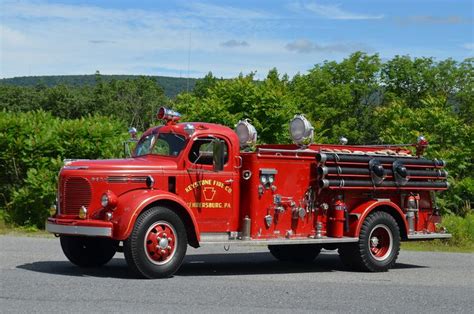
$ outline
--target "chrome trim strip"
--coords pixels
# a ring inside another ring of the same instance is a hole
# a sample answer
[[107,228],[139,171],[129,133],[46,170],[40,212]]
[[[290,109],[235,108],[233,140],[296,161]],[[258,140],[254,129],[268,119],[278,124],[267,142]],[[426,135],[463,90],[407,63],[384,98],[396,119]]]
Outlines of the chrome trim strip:
[[203,234],[201,237],[200,245],[211,245],[218,244],[216,245],[229,244],[243,246],[266,245],[283,245],[306,244],[319,244],[342,243],[351,243],[358,242],[360,238],[352,237],[334,238],[326,237],[318,239],[310,238],[294,239],[281,239],[259,240],[242,240],[238,239],[234,240],[223,240],[217,239],[223,235],[210,236]]
[[261,168],[259,169],[261,174],[266,175],[276,175],[278,173],[277,169],[271,168]]
[[76,170],[87,169],[90,167],[88,166],[72,166],[66,165],[62,167],[64,168],[62,169],[67,170]]
[[55,224],[50,222],[46,222],[46,231],[57,234],[80,235],[89,236],[112,237],[112,227],[95,227],[77,226],[65,225]]
[[145,183],[147,178],[146,176],[125,176],[127,177],[119,176],[110,176],[106,179],[108,183],[129,183],[127,182],[134,183]]
[[432,233],[430,234],[412,234],[407,236],[408,240],[412,241],[421,240],[441,239],[448,239],[452,237],[452,235],[448,233]]
[[311,149],[293,149],[295,150],[289,149],[279,149],[261,148],[257,148],[257,151],[258,153],[263,152],[261,153],[270,152],[270,153],[273,152],[279,153],[277,152],[283,153],[281,152],[288,153],[308,153],[315,154],[319,152]]

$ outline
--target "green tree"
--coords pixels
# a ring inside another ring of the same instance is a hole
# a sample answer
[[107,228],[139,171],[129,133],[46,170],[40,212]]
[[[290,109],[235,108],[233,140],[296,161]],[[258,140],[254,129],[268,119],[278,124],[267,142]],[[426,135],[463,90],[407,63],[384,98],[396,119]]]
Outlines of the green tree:
[[378,80],[381,63],[378,55],[368,55],[362,52],[356,52],[339,63],[326,61],[322,64],[318,64],[305,75],[296,75],[292,82],[292,93],[298,102],[300,110],[308,115],[313,122],[318,122],[321,126],[320,132],[327,132],[327,141],[334,142],[342,135],[348,138],[351,143],[360,143],[371,137],[370,126],[372,122],[372,107],[377,105],[378,98],[373,96],[378,94],[380,88]]
[[175,108],[184,114],[184,119],[190,121],[204,121],[224,124],[233,128],[238,121],[248,117],[256,127],[259,134],[260,141],[268,143],[287,142],[288,138],[287,124],[289,120],[297,111],[295,103],[289,92],[289,84],[287,76],[280,77],[276,69],[272,69],[266,79],[260,83],[255,82],[253,72],[246,76],[242,75],[234,79],[217,81],[214,85],[208,87],[207,92],[200,97],[195,94],[181,94],[175,101]]

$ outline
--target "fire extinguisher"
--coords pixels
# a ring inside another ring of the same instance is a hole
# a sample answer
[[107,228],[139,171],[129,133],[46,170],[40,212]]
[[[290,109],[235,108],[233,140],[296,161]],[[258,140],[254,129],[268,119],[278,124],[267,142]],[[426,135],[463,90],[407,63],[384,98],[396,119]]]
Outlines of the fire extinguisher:
[[411,193],[407,196],[406,201],[406,216],[408,224],[409,234],[413,234],[415,233],[416,225],[416,217],[418,216],[419,206],[419,200],[420,198],[418,194]]
[[346,204],[344,203],[342,195],[339,195],[333,204],[331,212],[330,210],[328,229],[328,237],[342,238],[344,233],[344,224],[346,220],[346,216],[347,208]]

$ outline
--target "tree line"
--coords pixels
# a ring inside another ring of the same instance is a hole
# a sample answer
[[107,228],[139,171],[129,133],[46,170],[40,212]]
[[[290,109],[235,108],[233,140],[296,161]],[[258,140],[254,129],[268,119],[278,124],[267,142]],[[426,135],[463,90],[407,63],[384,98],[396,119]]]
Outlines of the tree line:
[[[28,76],[8,78],[0,79],[0,85],[9,85],[29,87],[42,86],[49,87],[53,87],[57,85],[66,85],[75,87],[92,86],[97,83],[96,77],[100,73],[96,71],[96,75],[92,74],[88,75],[65,75],[43,76]],[[165,76],[146,76],[149,78],[156,81],[159,86],[163,88],[165,95],[170,98],[175,98],[180,93],[193,88],[196,81],[196,78],[169,77]],[[132,80],[141,77],[137,75],[100,75],[101,80],[108,82],[114,80]]]

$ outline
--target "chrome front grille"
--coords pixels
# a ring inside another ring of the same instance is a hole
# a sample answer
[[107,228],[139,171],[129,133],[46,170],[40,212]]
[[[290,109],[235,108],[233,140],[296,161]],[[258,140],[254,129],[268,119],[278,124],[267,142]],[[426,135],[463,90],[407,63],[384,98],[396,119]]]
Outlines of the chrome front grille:
[[64,180],[62,190],[62,196],[61,205],[60,209],[62,214],[71,215],[78,215],[80,207],[84,206],[88,209],[91,202],[91,188],[90,184],[87,179],[80,177],[69,177]]

